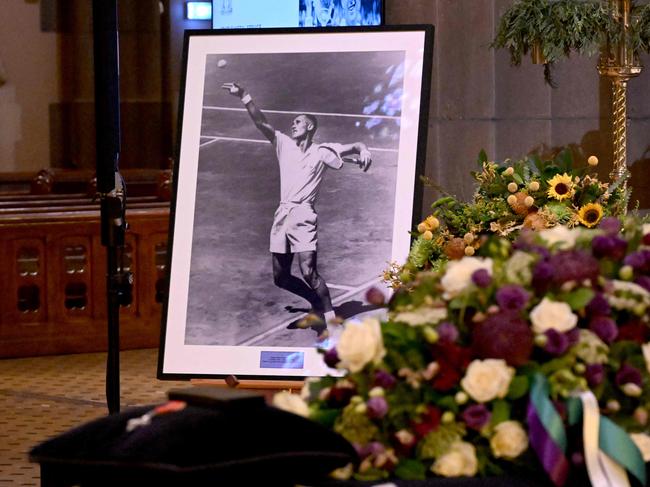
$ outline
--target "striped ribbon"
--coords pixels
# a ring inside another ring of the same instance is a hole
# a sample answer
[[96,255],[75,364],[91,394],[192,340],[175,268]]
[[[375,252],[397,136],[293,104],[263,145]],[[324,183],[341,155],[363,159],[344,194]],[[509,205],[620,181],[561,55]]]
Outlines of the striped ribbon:
[[556,486],[563,486],[566,482],[569,470],[569,463],[566,457],[567,439],[562,419],[549,398],[549,387],[547,379],[542,374],[535,374],[532,379],[527,415],[530,442],[547,474]]

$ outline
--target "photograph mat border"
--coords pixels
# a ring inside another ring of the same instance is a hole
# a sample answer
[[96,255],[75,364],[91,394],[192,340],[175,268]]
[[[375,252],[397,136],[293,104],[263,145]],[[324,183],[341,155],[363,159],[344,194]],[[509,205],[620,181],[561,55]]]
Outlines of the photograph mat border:
[[[248,54],[403,51],[405,55],[404,103],[402,107],[396,190],[393,232],[391,260],[403,263],[408,254],[413,216],[420,211],[412,206],[421,198],[416,195],[418,160],[422,144],[426,144],[426,112],[428,108],[428,86],[424,91],[422,84],[430,75],[423,71],[431,64],[425,57],[427,35],[433,30],[431,26],[415,26],[410,30],[394,30],[384,27],[346,31],[297,32],[293,30],[263,33],[240,32],[232,33],[186,32],[186,46],[182,101],[179,113],[180,148],[177,165],[179,169],[175,184],[173,224],[170,220],[170,243],[174,236],[169,258],[170,279],[169,294],[164,310],[159,363],[159,377],[217,377],[235,373],[251,377],[270,378],[324,375],[332,371],[325,366],[320,355],[314,348],[292,347],[254,347],[185,345],[185,337],[197,182],[199,154],[201,147],[201,128],[207,55],[230,54]],[[264,369],[259,367],[259,351],[262,350],[304,351],[305,365],[304,369]],[[295,43],[294,34],[301,37],[300,43]],[[222,372],[224,364],[228,364],[228,373]],[[418,75],[407,76],[414,68]],[[419,130],[411,129],[417,122]]]

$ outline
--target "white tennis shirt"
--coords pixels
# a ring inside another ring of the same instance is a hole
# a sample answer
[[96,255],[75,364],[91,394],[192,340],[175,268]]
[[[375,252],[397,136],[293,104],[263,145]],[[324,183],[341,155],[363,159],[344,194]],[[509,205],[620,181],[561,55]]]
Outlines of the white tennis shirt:
[[292,138],[276,130],[274,144],[280,168],[281,198],[281,203],[305,204],[314,205],[321,182],[326,168],[340,169],[343,164],[340,155],[342,144],[331,143],[312,144],[304,153]]

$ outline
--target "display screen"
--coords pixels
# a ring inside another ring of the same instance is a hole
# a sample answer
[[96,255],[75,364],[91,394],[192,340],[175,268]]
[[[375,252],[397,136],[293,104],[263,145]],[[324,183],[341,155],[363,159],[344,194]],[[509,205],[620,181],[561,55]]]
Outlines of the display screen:
[[212,24],[214,29],[292,27],[322,27],[372,25],[382,25],[384,21],[383,17],[384,11],[383,0],[213,0]]

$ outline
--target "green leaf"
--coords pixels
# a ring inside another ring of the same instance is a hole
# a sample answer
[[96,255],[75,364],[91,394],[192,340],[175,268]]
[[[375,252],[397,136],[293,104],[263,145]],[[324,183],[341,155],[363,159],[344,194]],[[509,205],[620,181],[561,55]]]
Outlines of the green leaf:
[[397,477],[401,479],[408,480],[424,480],[426,477],[426,472],[427,470],[424,464],[420,461],[412,459],[404,459],[399,462],[394,472]]
[[522,185],[524,182],[522,178],[519,174],[515,173],[513,173],[512,177],[517,184]]
[[515,400],[520,398],[524,396],[528,392],[529,388],[529,382],[528,377],[524,376],[515,376],[511,382],[510,386],[508,391],[507,398],[511,400]]
[[579,288],[564,296],[564,300],[568,303],[572,310],[576,311],[584,309],[587,305],[593,298],[595,294],[593,290],[588,288]]
[[508,402],[504,400],[496,400],[493,404],[491,423],[492,426],[496,425],[502,422],[507,421],[510,417],[510,406]]
[[478,157],[478,165],[482,167],[484,163],[488,162],[488,157],[486,151],[483,149],[480,150]]

